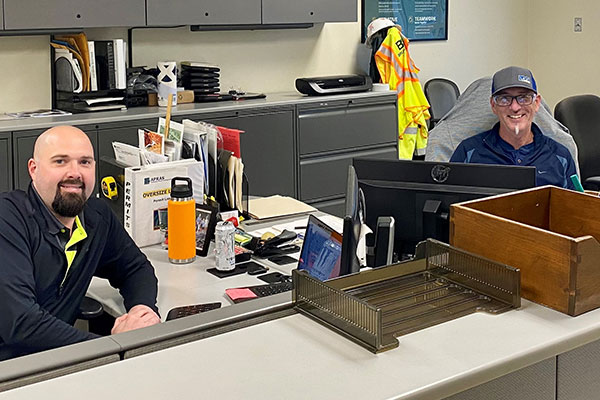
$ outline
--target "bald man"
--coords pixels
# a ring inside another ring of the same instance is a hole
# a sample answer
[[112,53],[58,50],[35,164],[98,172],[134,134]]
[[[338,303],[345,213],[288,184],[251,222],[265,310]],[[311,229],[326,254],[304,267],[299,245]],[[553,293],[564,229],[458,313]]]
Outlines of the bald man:
[[72,326],[78,314],[78,309],[93,276],[107,278],[111,285],[119,289],[128,313],[116,319],[112,334],[151,325],[160,322],[156,305],[157,283],[153,267],[125,231],[111,210],[100,199],[90,198],[95,184],[95,162],[93,148],[86,134],[77,128],[69,126],[57,126],[46,131],[36,140],[33,157],[27,163],[32,182],[27,192],[18,190],[0,195],[0,252],[2,263],[0,270],[0,360],[6,359],[91,339],[98,336],[77,329]]

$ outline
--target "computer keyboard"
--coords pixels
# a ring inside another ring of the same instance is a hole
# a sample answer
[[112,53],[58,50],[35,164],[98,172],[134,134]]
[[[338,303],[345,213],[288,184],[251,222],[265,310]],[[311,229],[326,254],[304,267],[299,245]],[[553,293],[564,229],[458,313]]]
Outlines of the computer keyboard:
[[280,293],[286,292],[292,290],[293,286],[291,280],[287,280],[283,282],[247,287],[259,297],[264,297]]
[[216,302],[214,303],[208,303],[192,305],[176,307],[170,310],[167,316],[166,320],[168,321],[174,319],[196,314],[217,309],[221,307],[221,302]]

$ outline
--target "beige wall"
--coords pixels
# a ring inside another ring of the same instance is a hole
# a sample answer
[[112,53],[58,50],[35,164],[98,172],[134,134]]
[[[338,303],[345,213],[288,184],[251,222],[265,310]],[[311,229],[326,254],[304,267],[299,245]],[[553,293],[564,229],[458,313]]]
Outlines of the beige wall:
[[501,1],[481,0],[451,0],[449,10],[449,33],[448,41],[425,42],[412,42],[409,48],[411,56],[421,71],[419,76],[422,83],[433,77],[444,77],[455,81],[462,91],[475,79],[493,74],[496,70],[509,65],[527,65],[527,36],[528,16],[526,3],[521,0],[505,0]]
[[[511,64],[529,66],[533,69],[543,94],[552,106],[556,100],[573,93],[598,92],[597,68],[599,56],[587,49],[595,49],[600,26],[593,26],[600,12],[600,4],[593,0],[553,0],[550,8],[546,0],[506,0],[502,1],[476,0],[451,0],[449,12],[449,40],[445,41],[411,43],[410,52],[421,72],[421,82],[439,75],[454,80],[463,91],[472,80]],[[222,69],[222,89],[239,88],[249,91],[293,91],[295,77],[358,72],[356,51],[360,33],[359,23],[321,24],[310,29],[294,30],[212,32],[190,32],[188,28],[133,30],[134,65],[153,65],[158,61],[167,59],[204,61],[219,65]],[[0,112],[50,107],[50,85],[48,36],[0,37],[0,61],[3,71],[0,75]],[[95,29],[87,32],[91,39],[126,37],[125,29]],[[584,17],[584,33],[572,34],[572,18],[576,13]],[[576,60],[579,68],[572,68]]]
[[[529,51],[529,64],[536,78],[540,91],[552,109],[557,102],[566,97],[577,94],[591,93],[600,95],[600,80],[598,76],[600,72],[600,2],[596,0],[531,0],[530,20]],[[573,31],[574,17],[583,17],[583,31],[577,34]]]
[[50,54],[47,36],[29,36],[27,37],[0,37],[0,113],[9,111],[28,110],[39,108],[48,108],[51,104],[50,73]]

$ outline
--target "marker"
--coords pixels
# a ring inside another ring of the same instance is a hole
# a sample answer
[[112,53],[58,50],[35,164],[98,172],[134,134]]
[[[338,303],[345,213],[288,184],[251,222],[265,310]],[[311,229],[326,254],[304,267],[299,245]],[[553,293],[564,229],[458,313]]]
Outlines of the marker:
[[584,192],[584,188],[582,186],[577,174],[575,174],[570,177],[570,178],[574,186],[576,191],[580,192]]

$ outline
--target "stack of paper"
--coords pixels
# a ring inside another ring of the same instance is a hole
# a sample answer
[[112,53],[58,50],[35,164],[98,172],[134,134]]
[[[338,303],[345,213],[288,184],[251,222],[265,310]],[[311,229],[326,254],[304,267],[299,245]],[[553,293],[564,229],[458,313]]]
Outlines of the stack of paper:
[[313,207],[293,198],[279,195],[276,195],[268,197],[249,200],[248,208],[248,212],[250,216],[256,219],[265,219],[275,217],[318,211]]

